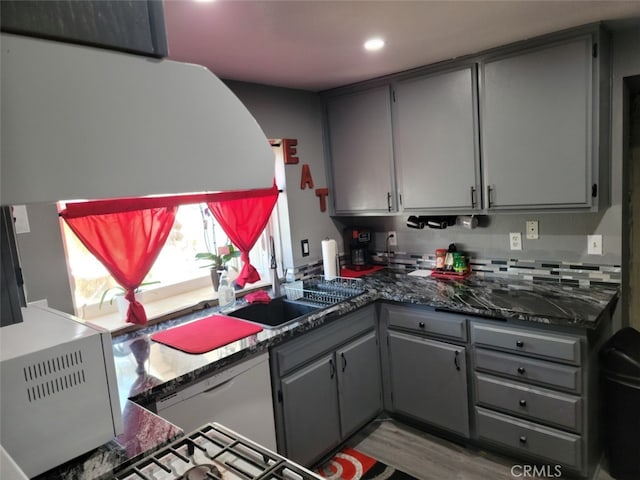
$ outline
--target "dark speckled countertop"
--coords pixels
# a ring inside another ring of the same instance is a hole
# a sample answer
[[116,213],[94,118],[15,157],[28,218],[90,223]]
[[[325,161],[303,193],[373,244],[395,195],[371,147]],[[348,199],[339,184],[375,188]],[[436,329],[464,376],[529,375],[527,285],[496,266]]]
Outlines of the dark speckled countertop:
[[211,308],[114,338],[113,347],[125,432],[108,444],[41,476],[45,478],[86,479],[109,478],[110,472],[133,462],[145,454],[162,446],[183,433],[176,427],[138,405],[149,406],[158,397],[290,339],[338,319],[344,314],[379,300],[423,305],[453,312],[507,320],[512,319],[584,329],[595,329],[605,313],[612,313],[620,293],[617,285],[605,286],[599,285],[586,287],[566,286],[551,282],[536,282],[520,280],[509,277],[479,277],[474,275],[462,280],[439,280],[428,277],[410,276],[405,272],[383,270],[362,278],[366,293],[314,313],[302,320],[279,328],[268,329],[204,354],[188,354],[149,340],[152,333],[218,313],[218,308]]

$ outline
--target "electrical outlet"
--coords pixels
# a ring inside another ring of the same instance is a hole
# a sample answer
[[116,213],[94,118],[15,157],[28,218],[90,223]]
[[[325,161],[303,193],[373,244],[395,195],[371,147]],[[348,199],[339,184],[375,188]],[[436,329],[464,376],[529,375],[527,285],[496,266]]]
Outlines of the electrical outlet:
[[396,231],[388,231],[387,234],[387,239],[388,245],[389,247],[393,246],[397,246],[397,236]]
[[522,250],[522,237],[520,232],[512,232],[509,234],[510,248],[512,250]]
[[526,221],[526,238],[529,239],[537,239],[539,238],[538,227],[538,221],[536,220]]
[[587,253],[590,255],[602,255],[602,235],[588,235],[588,249]]

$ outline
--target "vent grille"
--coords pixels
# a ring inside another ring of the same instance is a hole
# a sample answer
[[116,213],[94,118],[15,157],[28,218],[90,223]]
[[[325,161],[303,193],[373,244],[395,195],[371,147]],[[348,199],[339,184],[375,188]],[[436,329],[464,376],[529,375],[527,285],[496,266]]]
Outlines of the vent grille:
[[27,398],[29,402],[33,402],[38,401],[86,383],[85,371],[82,367],[83,361],[81,349],[61,355],[33,364],[24,367],[23,370],[26,387]]

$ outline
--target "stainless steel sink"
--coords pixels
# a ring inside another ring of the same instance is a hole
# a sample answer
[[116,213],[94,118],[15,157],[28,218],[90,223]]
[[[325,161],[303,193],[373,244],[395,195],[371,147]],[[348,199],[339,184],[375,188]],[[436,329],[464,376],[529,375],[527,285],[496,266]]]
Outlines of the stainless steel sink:
[[269,304],[258,303],[250,304],[228,313],[226,315],[250,321],[259,324],[265,328],[276,328],[299,319],[311,313],[319,310],[323,307],[306,303],[300,301],[288,300],[283,296],[271,300]]

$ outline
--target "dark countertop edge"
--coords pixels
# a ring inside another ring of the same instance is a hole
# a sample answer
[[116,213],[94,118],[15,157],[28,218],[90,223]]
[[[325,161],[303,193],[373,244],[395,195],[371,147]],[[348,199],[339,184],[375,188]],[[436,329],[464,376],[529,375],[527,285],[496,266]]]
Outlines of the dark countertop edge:
[[377,293],[369,291],[347,300],[314,313],[294,326],[285,326],[281,328],[270,329],[274,335],[242,350],[236,352],[168,381],[132,396],[128,400],[147,408],[152,401],[181,387],[211,375],[218,371],[242,361],[248,357],[258,354],[307,332],[311,331],[338,320],[344,315],[374,303],[379,299]]
[[196,379],[201,379],[256,354],[260,353],[300,335],[331,323],[346,314],[379,301],[402,304],[408,304],[431,308],[448,313],[504,321],[515,320],[532,322],[532,326],[539,325],[556,326],[592,330],[597,329],[601,319],[613,313],[620,294],[613,295],[608,304],[604,306],[598,318],[592,321],[562,317],[541,316],[501,309],[463,307],[459,309],[452,309],[448,306],[432,301],[425,302],[422,298],[410,298],[410,295],[399,299],[394,296],[381,294],[374,290],[370,290],[358,296],[314,313],[293,327],[285,327],[270,330],[276,332],[273,336],[263,340],[256,344],[234,353],[133,396],[128,399],[143,406],[148,405],[153,400],[191,383]]

